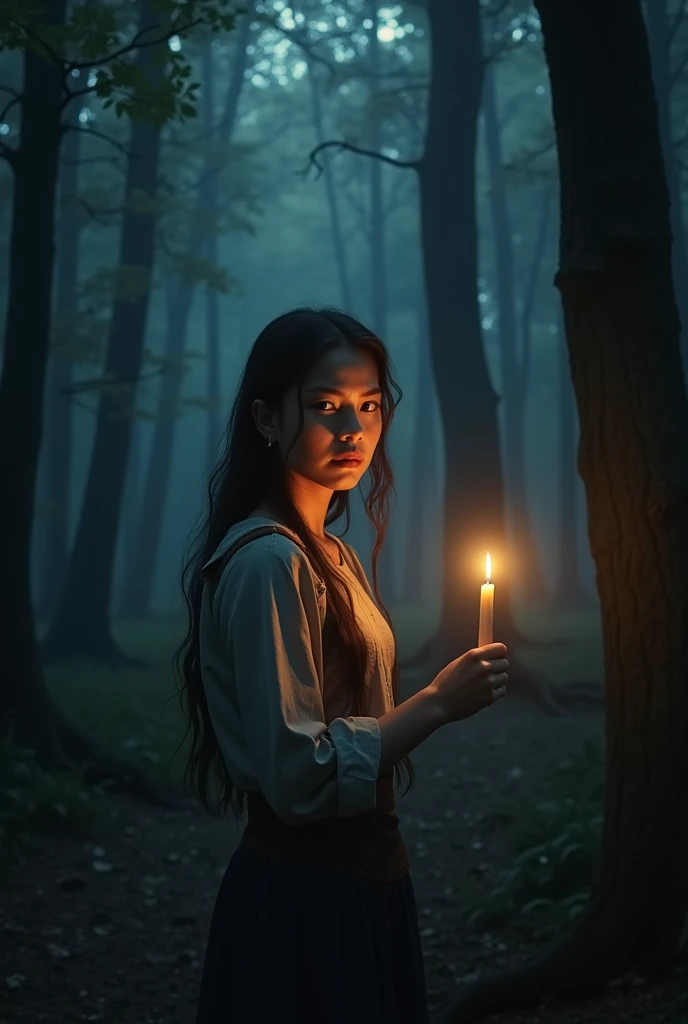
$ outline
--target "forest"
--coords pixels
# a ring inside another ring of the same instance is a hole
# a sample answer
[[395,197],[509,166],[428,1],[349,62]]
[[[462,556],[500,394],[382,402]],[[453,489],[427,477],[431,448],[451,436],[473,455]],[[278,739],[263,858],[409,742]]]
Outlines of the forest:
[[[227,428],[228,414],[248,352],[268,320],[299,305],[336,306],[358,317],[386,341],[403,394],[389,439],[397,489],[379,568],[380,590],[392,614],[407,696],[477,641],[480,591],[489,551],[495,588],[495,638],[510,648],[510,695],[492,712],[442,731],[414,755],[419,784],[398,806],[417,891],[430,1003],[437,1024],[499,1019],[530,1024],[592,1020],[677,1024],[688,1019],[688,530],[688,4],[683,0],[422,0],[380,5],[372,0],[3,0],[0,9],[0,576],[0,1020],[177,1024],[191,1019],[215,890],[238,835],[234,823],[212,820],[184,788],[185,725],[171,662],[185,629],[179,587],[184,552]],[[347,537],[369,573],[375,535],[357,491]]]

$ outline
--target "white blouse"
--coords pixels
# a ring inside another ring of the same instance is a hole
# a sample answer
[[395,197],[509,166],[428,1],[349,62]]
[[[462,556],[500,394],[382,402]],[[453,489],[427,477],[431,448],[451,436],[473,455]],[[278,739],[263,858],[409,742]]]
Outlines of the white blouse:
[[365,637],[369,655],[365,682],[372,695],[367,717],[352,717],[336,650],[323,641],[323,626],[327,612],[326,590],[297,541],[276,533],[250,540],[236,552],[216,578],[223,555],[245,533],[259,526],[276,525],[274,520],[254,517],[233,525],[203,570],[204,586],[200,626],[201,671],[212,724],[229,774],[240,790],[261,792],[280,819],[287,824],[312,822],[330,817],[349,817],[375,808],[380,759],[380,732],[377,719],[393,707],[392,674],[395,650],[393,634],[377,605],[355,550],[338,538],[328,534],[340,547],[344,564],[337,568],[349,586],[357,621]]

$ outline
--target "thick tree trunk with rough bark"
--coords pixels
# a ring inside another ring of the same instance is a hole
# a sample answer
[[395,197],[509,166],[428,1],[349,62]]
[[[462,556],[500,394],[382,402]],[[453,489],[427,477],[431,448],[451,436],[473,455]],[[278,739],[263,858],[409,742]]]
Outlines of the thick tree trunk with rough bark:
[[[579,466],[586,490],[590,540],[602,610],[607,716],[606,798],[602,841],[588,905],[570,933],[536,963],[465,987],[439,1020],[464,1024],[503,1009],[535,1007],[542,997],[575,998],[600,992],[607,982],[634,968],[654,977],[675,965],[688,911],[688,685],[688,409],[679,348],[679,323],[672,283],[670,212],[647,41],[639,0],[535,0],[542,24],[552,87],[561,177],[562,209],[560,269],[556,280],[562,295],[572,374],[580,420]],[[580,33],[580,24],[595,24],[595,32]]]
[[558,502],[557,519],[558,531],[555,561],[555,585],[550,608],[556,611],[563,611],[587,606],[592,602],[581,581],[578,547],[579,529],[579,479],[576,468],[576,453],[578,433],[575,399],[572,387],[567,347],[562,320],[558,341],[557,358],[559,437],[558,439]]

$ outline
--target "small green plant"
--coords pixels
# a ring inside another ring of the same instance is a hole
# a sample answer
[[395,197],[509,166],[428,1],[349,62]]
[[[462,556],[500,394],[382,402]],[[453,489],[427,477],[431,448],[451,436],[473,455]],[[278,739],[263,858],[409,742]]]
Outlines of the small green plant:
[[494,925],[521,914],[538,925],[556,927],[576,917],[586,904],[593,865],[599,842],[603,816],[604,774],[602,749],[597,745],[588,741],[575,757],[557,765],[548,779],[543,798],[539,800],[525,799],[498,806],[492,815],[493,819],[507,824],[507,840],[511,862],[500,871],[490,892],[486,893],[469,879],[463,886],[463,897],[468,923]]
[[97,787],[89,786],[84,782],[82,769],[47,773],[37,762],[35,751],[15,743],[13,730],[0,741],[0,870],[17,857],[23,847],[35,839],[36,833],[47,835],[57,832],[86,835],[99,816],[100,799],[105,794]]

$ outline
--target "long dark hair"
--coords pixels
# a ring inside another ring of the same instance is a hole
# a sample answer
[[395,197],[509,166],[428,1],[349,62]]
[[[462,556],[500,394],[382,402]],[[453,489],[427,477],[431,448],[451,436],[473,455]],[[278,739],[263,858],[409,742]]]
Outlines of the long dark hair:
[[[352,608],[350,592],[322,551],[291,498],[285,470],[286,454],[267,446],[253,419],[252,404],[260,398],[274,411],[279,411],[286,391],[297,385],[300,417],[297,438],[303,427],[302,384],[317,361],[330,349],[345,344],[367,351],[377,364],[381,392],[382,433],[370,466],[371,485],[365,500],[366,511],[377,532],[372,558],[373,591],[391,629],[392,622],[379,593],[377,564],[388,524],[390,494],[394,492],[394,480],[386,445],[389,428],[402,393],[391,372],[388,353],[382,341],[359,321],[337,309],[302,307],[286,313],[271,321],[255,340],[239,382],[228,421],[226,438],[209,480],[207,505],[190,540],[189,552],[183,567],[181,588],[188,615],[188,630],[174,657],[178,696],[189,725],[184,740],[191,730],[191,750],[183,779],[211,814],[225,816],[230,805],[237,820],[244,813],[245,795],[234,783],[226,767],[212,726],[202,680],[199,648],[200,614],[203,585],[199,569],[208,561],[229,529],[266,500],[287,527],[298,535],[316,572],[323,577],[332,614],[333,630],[345,668],[344,676],[354,716],[367,713],[371,696],[366,690],[367,647]],[[350,525],[349,491],[334,491],[325,522],[327,527],[345,515],[345,534]],[[393,768],[396,788],[405,777],[407,793],[414,781],[414,770],[408,757]],[[399,696],[399,664],[396,656],[392,673],[395,703]],[[211,775],[218,790],[214,801],[209,793]]]

